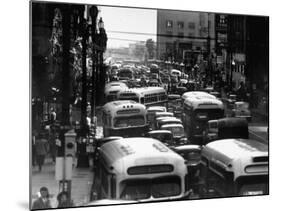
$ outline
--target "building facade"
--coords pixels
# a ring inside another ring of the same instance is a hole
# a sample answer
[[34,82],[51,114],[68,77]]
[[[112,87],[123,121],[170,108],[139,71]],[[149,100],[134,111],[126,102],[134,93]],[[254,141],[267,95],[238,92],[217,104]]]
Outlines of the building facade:
[[184,63],[188,65],[194,65],[197,61],[198,55],[209,54],[214,51],[215,45],[215,39],[214,14],[207,13],[183,11],[163,10],[157,10],[157,59],[159,59],[174,62]]

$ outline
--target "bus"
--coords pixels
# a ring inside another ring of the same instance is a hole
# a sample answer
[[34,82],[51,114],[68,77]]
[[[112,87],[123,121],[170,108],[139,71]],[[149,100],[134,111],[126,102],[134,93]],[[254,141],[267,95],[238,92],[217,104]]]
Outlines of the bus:
[[102,117],[103,123],[103,129],[104,137],[114,136],[129,137],[144,136],[148,132],[149,128],[147,118],[147,112],[145,106],[134,101],[111,101],[113,102],[106,103],[103,107]]
[[268,149],[268,145],[264,143],[249,139],[224,139],[212,142],[203,147],[201,152],[200,177],[202,187],[200,187],[200,194],[202,198],[235,196],[256,195],[264,195],[269,194],[269,183],[268,170],[269,164]]
[[212,99],[216,99],[216,97],[215,96],[210,94],[206,92],[200,91],[187,91],[189,92],[184,92],[186,93],[182,94],[182,102],[188,98],[193,97],[202,97]]
[[128,87],[125,83],[116,81],[112,82],[111,82],[107,84],[106,84],[104,93],[106,101],[107,102],[113,101],[117,99],[117,94],[119,91],[127,89]]
[[206,144],[212,141],[222,139],[237,138],[241,138],[248,139],[249,137],[248,123],[246,119],[242,118],[232,117],[228,117],[224,118],[215,120],[209,120],[208,122],[208,126],[205,131],[204,134],[203,138],[204,144]]
[[92,193],[99,199],[133,200],[139,202],[156,201],[175,200],[187,197],[189,192],[187,183],[186,182],[188,174],[184,159],[179,155],[170,149],[164,144],[157,140],[152,138],[136,137],[138,138],[126,138],[106,143],[99,148],[99,159],[95,171],[95,178],[93,184]]
[[121,80],[129,80],[134,79],[134,72],[131,68],[125,67],[127,68],[121,68],[118,72],[118,79]]
[[166,90],[162,87],[143,87],[141,88],[135,88],[127,89],[120,91],[117,95],[117,99],[120,100],[133,100],[139,103],[143,104],[147,107],[154,106],[163,106],[167,107],[168,99]]
[[190,97],[185,100],[183,104],[183,108],[182,121],[185,128],[185,130],[187,137],[192,143],[197,144],[201,144],[203,140],[203,133],[207,127],[208,125],[208,121],[211,120],[219,119],[224,117],[224,106],[222,102],[220,100],[216,99],[202,97],[196,96],[198,97]]

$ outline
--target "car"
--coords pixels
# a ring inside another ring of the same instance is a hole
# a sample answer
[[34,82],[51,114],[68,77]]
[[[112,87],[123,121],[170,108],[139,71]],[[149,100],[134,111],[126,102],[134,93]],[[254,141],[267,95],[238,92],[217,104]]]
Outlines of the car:
[[230,116],[235,117],[243,118],[247,119],[247,121],[251,122],[252,119],[251,112],[249,109],[249,103],[241,101],[238,101],[234,103],[234,108],[232,110],[232,115]]
[[179,119],[175,117],[166,117],[168,118],[163,118],[158,121],[157,124],[158,128],[161,128],[162,125],[169,124],[182,124],[182,121]]
[[174,142],[172,132],[168,130],[153,130],[149,132],[148,132],[147,136],[158,140],[165,144],[166,146],[171,147],[169,146],[174,146]]
[[147,119],[149,123],[151,128],[154,129],[155,121],[155,116],[156,112],[165,112],[167,111],[166,107],[162,106],[151,106],[147,108]]
[[185,135],[184,128],[182,124],[178,124],[178,123],[176,124],[166,124],[161,126],[160,129],[161,130],[168,130],[172,132],[174,141],[175,141],[176,145],[181,145],[188,144],[189,142]]
[[233,109],[234,105],[237,100],[237,95],[235,94],[229,94],[226,100],[226,102],[227,108],[232,109]]

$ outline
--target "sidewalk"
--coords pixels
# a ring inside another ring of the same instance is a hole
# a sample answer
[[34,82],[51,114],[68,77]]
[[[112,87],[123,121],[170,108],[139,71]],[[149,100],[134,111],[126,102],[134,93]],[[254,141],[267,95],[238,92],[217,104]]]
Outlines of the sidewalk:
[[[47,158],[42,168],[41,172],[38,171],[38,166],[32,167],[31,188],[31,195],[32,203],[37,197],[37,193],[39,192],[40,188],[44,186],[48,188],[51,196],[50,201],[51,199],[51,204],[52,208],[57,208],[57,200],[56,198],[59,192],[59,182],[55,180],[55,165],[50,158]],[[78,169],[74,165],[72,175],[72,182],[71,197],[73,200],[75,206],[82,206],[89,202],[91,188],[93,180],[93,173],[89,167],[84,169],[80,168]]]

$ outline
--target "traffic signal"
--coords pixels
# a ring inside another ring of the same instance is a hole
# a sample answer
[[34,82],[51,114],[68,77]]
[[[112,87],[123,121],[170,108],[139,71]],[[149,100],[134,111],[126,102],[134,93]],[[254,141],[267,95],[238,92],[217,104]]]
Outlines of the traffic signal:
[[74,130],[71,130],[66,133],[65,134],[65,143],[64,145],[65,149],[64,153],[65,151],[65,157],[70,156],[74,158],[76,153],[76,132],[75,134]]

